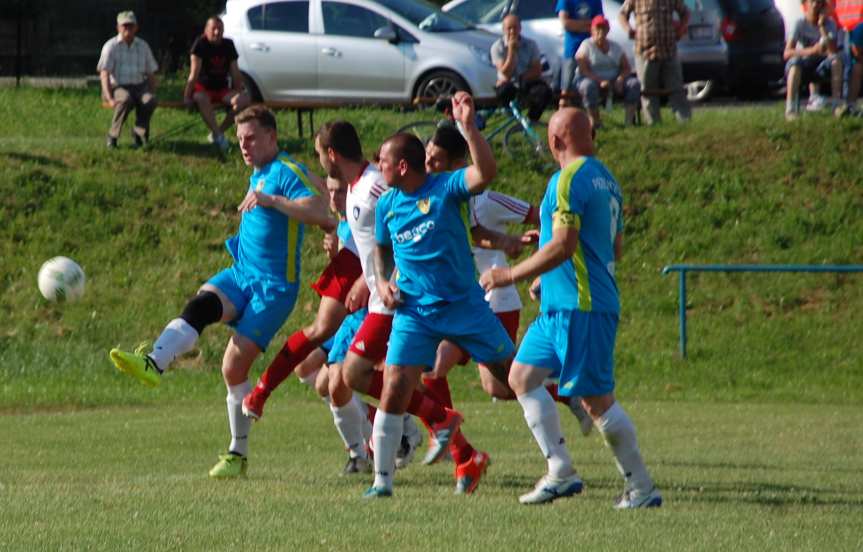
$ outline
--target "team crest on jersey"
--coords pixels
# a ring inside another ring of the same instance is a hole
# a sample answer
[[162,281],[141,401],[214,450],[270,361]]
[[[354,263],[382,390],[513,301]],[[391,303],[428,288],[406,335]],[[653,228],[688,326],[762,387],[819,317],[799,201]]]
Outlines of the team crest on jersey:
[[261,192],[264,188],[265,184],[265,180],[264,179],[260,179],[257,184],[255,188],[256,193],[257,192]]
[[418,210],[424,215],[429,213],[431,200],[430,198],[419,199],[416,203]]
[[353,215],[356,221],[358,219],[360,215],[360,207],[358,206],[354,206],[353,209]]

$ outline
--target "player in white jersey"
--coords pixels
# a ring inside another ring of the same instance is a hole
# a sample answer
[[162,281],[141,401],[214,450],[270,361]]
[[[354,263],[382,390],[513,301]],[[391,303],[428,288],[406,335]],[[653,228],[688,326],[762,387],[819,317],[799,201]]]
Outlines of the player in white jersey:
[[[330,374],[329,387],[331,400],[348,388],[379,399],[383,389],[383,373],[375,368],[385,357],[394,311],[385,307],[377,292],[373,267],[374,266],[375,230],[374,214],[378,199],[388,188],[378,169],[363,158],[359,138],[354,127],[346,121],[331,121],[322,126],[316,137],[316,146],[321,164],[329,175],[339,178],[348,183],[346,214],[357,248],[365,279],[371,293],[368,302],[368,314],[357,332],[343,361],[334,366]],[[444,408],[432,395],[418,391],[413,394],[407,412],[418,416],[433,427],[436,442],[440,442],[440,453],[444,452],[455,434],[462,417],[456,412]],[[421,436],[417,433],[399,441],[397,454],[409,453],[419,444]]]

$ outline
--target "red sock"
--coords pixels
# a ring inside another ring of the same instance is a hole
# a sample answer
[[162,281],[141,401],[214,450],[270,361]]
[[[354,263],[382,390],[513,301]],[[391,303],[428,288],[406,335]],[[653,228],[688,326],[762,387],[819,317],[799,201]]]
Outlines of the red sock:
[[370,380],[369,387],[366,394],[374,398],[379,400],[381,398],[383,385],[383,372],[378,370],[373,370]]
[[407,409],[409,413],[419,417],[431,424],[442,422],[446,417],[446,412],[442,404],[434,399],[432,395],[414,391]]
[[471,459],[475,451],[475,450],[465,438],[459,429],[453,437],[450,446],[450,453],[456,465],[462,464]]
[[429,393],[433,397],[445,407],[452,409],[453,405],[449,386],[446,378],[423,378],[423,382]]
[[290,336],[274,359],[261,376],[259,381],[270,393],[274,390],[293,372],[294,368],[308,356],[320,344],[309,341],[301,329]]

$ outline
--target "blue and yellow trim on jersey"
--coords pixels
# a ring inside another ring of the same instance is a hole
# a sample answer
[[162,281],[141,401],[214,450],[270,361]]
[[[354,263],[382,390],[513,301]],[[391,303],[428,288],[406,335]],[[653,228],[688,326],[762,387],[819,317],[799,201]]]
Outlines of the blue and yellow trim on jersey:
[[[556,194],[556,210],[553,215],[553,229],[564,228],[570,228],[581,229],[581,219],[579,215],[572,212],[570,203],[571,187],[575,176],[587,161],[587,157],[581,157],[563,168],[558,179]],[[592,300],[588,270],[580,240],[577,248],[571,259],[574,267],[578,292],[578,309],[587,312],[592,311]]]
[[[286,258],[287,264],[285,273],[286,279],[289,283],[298,283],[298,270],[297,270],[299,255],[298,246],[300,238],[300,223],[292,218],[288,217],[287,232],[287,253]],[[312,184],[305,172],[302,169],[291,157],[284,153],[280,153],[277,158],[280,162],[289,168],[292,172],[311,193],[316,196],[320,195],[318,188]]]

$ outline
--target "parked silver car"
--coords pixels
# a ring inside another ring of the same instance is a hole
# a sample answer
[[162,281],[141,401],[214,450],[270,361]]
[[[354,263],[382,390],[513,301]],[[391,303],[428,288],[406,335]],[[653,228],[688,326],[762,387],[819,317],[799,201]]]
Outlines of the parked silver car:
[[362,103],[408,102],[415,97],[450,95],[458,89],[466,89],[479,99],[493,99],[496,73],[488,52],[496,37],[440,10],[422,0],[228,0],[223,15],[226,37],[234,41],[240,56],[238,63],[255,95],[264,100],[311,99],[338,100]]
[[[491,32],[500,33],[503,17],[511,12],[518,15],[522,23],[522,33],[537,42],[548,62],[548,73],[557,76],[560,69],[563,44],[563,31],[555,10],[556,0],[452,0],[441,8]],[[725,80],[728,63],[728,49],[720,33],[721,12],[706,6],[701,0],[684,0],[691,13],[688,35],[677,44],[690,100],[701,100],[709,96],[716,82]],[[624,33],[617,20],[623,0],[603,0],[603,12],[611,23],[609,38],[622,46],[630,61],[634,60],[634,44]]]

